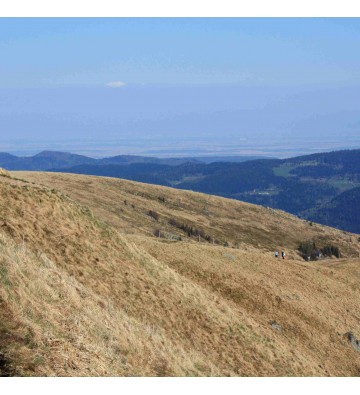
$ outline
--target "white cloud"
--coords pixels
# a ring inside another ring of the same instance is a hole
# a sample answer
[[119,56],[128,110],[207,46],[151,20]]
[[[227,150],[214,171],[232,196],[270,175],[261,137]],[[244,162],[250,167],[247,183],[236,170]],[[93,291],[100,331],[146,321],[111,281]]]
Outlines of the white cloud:
[[120,88],[125,86],[126,84],[124,82],[120,81],[112,81],[114,82],[110,82],[105,85],[107,87],[116,88]]

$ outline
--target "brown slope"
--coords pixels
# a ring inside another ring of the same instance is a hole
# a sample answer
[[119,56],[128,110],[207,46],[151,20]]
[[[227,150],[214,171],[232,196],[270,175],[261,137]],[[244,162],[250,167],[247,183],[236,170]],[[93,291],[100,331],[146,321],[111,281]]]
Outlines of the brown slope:
[[[269,226],[264,220],[274,215],[254,206],[212,197],[139,184],[89,177],[62,176],[61,186],[87,197],[96,214],[102,209],[107,222],[126,221],[124,215],[114,219],[110,213],[116,203],[110,203],[119,195],[134,199],[136,213],[126,212],[133,232],[140,223],[139,235],[122,235],[114,228],[96,219],[89,210],[58,192],[9,179],[0,180],[0,197],[3,240],[1,254],[2,259],[1,296],[5,306],[17,320],[8,325],[23,343],[20,353],[6,346],[6,356],[21,374],[50,375],[350,375],[359,375],[359,355],[342,334],[350,330],[359,335],[359,312],[358,260],[334,261],[323,266],[304,263],[292,252],[294,258],[283,262],[272,257],[267,236],[258,240],[253,237]],[[143,235],[150,234],[155,222],[145,214],[151,201],[162,216],[174,215],[194,221],[199,218],[202,226],[207,226],[206,219],[210,210],[214,224],[219,217],[219,234],[229,238],[235,226],[242,227],[245,220],[251,236],[241,240],[244,246],[242,250],[191,241],[167,242]],[[289,226],[284,243],[291,243],[297,230],[311,227],[292,217],[287,222],[285,213],[275,229]],[[318,227],[320,235],[335,235],[348,251],[356,253],[356,243],[348,243],[351,236],[326,228]],[[207,214],[200,214],[198,208],[203,207],[204,199],[208,199]],[[165,196],[166,203],[156,202],[159,192],[170,194]],[[282,325],[282,331],[275,330],[270,323],[273,319]],[[234,215],[237,203],[241,209],[241,220]],[[250,218],[256,218],[257,209],[262,215],[251,225]],[[56,347],[49,346],[52,340],[60,341]],[[176,198],[180,199],[179,208],[173,203]],[[82,181],[87,183],[87,196]]]
[[[359,257],[360,247],[357,235],[302,220],[288,213],[234,200],[204,194],[112,178],[56,173],[26,172],[13,172],[16,177],[57,189],[90,208],[94,214],[123,233],[153,236],[154,230],[159,229],[165,233],[181,235],[186,238],[186,233],[169,224],[169,220],[173,218],[180,223],[202,230],[214,240],[242,248],[253,247],[267,251],[278,249],[285,249],[295,257],[299,242],[310,239],[315,241],[321,246],[329,243],[337,245],[345,256]],[[148,215],[149,209],[160,214],[157,222]]]

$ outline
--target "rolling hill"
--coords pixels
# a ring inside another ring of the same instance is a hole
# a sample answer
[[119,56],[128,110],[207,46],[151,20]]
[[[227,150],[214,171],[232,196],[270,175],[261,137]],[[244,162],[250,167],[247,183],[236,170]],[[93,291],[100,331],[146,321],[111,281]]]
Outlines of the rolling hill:
[[55,168],[62,168],[74,166],[81,164],[87,164],[96,163],[95,159],[90,158],[83,156],[69,153],[50,151],[43,151],[31,157],[18,157],[14,155],[10,155],[5,153],[0,153],[0,167],[10,170],[45,170]]
[[[360,307],[360,244],[357,235],[302,220],[285,212],[205,194],[111,178],[56,173],[2,172],[0,183],[0,375],[20,376],[360,376],[360,354],[356,347],[360,331],[358,312]],[[313,240],[319,245],[335,244],[341,249],[342,259],[330,258],[314,262],[305,262],[296,250],[302,240]],[[285,261],[274,257],[274,249],[285,250],[287,254]]]
[[[236,163],[220,162],[207,164],[201,163],[184,163],[176,166],[137,164],[131,164],[125,167],[116,165],[100,166],[96,164],[74,166],[65,170],[59,169],[53,171],[64,171],[71,173],[116,177],[206,193],[240,200],[286,211],[306,219],[347,230],[360,233],[360,223],[356,216],[344,215],[350,205],[357,208],[360,204],[359,195],[345,192],[360,187],[360,150],[346,150],[316,154],[280,160],[276,159],[263,159]],[[331,204],[331,210],[327,209]]]
[[256,159],[252,157],[232,157],[160,158],[125,155],[99,159],[59,152],[45,151],[34,156],[21,158],[7,154],[0,154],[0,165],[9,170],[41,170],[113,177],[201,192],[240,200],[286,211],[305,219],[353,232],[360,233],[360,222],[356,214],[352,216],[351,207],[359,207],[360,201],[355,189],[360,187],[360,150],[345,150],[326,153],[319,153],[286,159]]
[[43,151],[33,156],[20,157],[6,153],[0,153],[0,167],[9,170],[19,170],[46,171],[54,169],[61,169],[70,168],[75,166],[86,165],[104,166],[109,165],[122,165],[120,166],[135,164],[154,164],[172,166],[177,166],[186,163],[211,163],[217,161],[242,162],[249,160],[260,159],[256,156],[250,156],[212,157],[190,157],[168,158],[162,158],[133,155],[120,155],[98,159],[80,155],[65,152],[53,151]]
[[347,229],[353,232],[359,233],[360,215],[359,209],[360,205],[360,186],[346,191],[340,194],[321,207],[311,210],[307,213],[307,217],[316,219],[323,224],[334,226],[340,229]]

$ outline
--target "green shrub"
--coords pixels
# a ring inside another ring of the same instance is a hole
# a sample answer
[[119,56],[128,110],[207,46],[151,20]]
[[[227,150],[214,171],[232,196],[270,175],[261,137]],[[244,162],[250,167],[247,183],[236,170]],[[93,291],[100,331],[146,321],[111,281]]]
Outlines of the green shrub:
[[334,256],[339,259],[342,256],[338,247],[331,244],[325,246],[321,248],[317,247],[314,241],[309,240],[300,243],[298,249],[302,257],[306,260],[318,260],[321,256],[326,257],[330,257]]

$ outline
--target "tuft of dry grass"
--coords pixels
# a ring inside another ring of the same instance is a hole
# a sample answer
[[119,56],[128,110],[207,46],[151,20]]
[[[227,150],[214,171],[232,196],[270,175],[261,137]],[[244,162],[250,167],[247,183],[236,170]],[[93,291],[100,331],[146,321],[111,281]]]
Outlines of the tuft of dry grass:
[[[12,375],[61,376],[358,376],[360,372],[360,355],[342,335],[350,330],[359,338],[360,278],[360,259],[354,258],[305,263],[296,252],[297,240],[303,237],[334,240],[349,257],[360,253],[356,236],[318,225],[311,226],[288,214],[222,198],[114,179],[49,173],[13,173],[26,181],[5,178],[0,181],[0,354],[6,362],[6,368]],[[168,221],[172,217],[198,227],[220,239],[227,239],[230,248],[185,237],[180,241],[170,241],[153,237],[152,230],[155,225],[174,233]],[[272,257],[274,248],[286,248],[288,255],[285,261]],[[149,210],[159,213],[159,221],[154,221],[148,214]],[[276,331],[270,323],[275,321],[283,328]]]
[[0,168],[0,176],[3,177],[10,177],[10,175],[9,171],[5,170],[7,169]]

